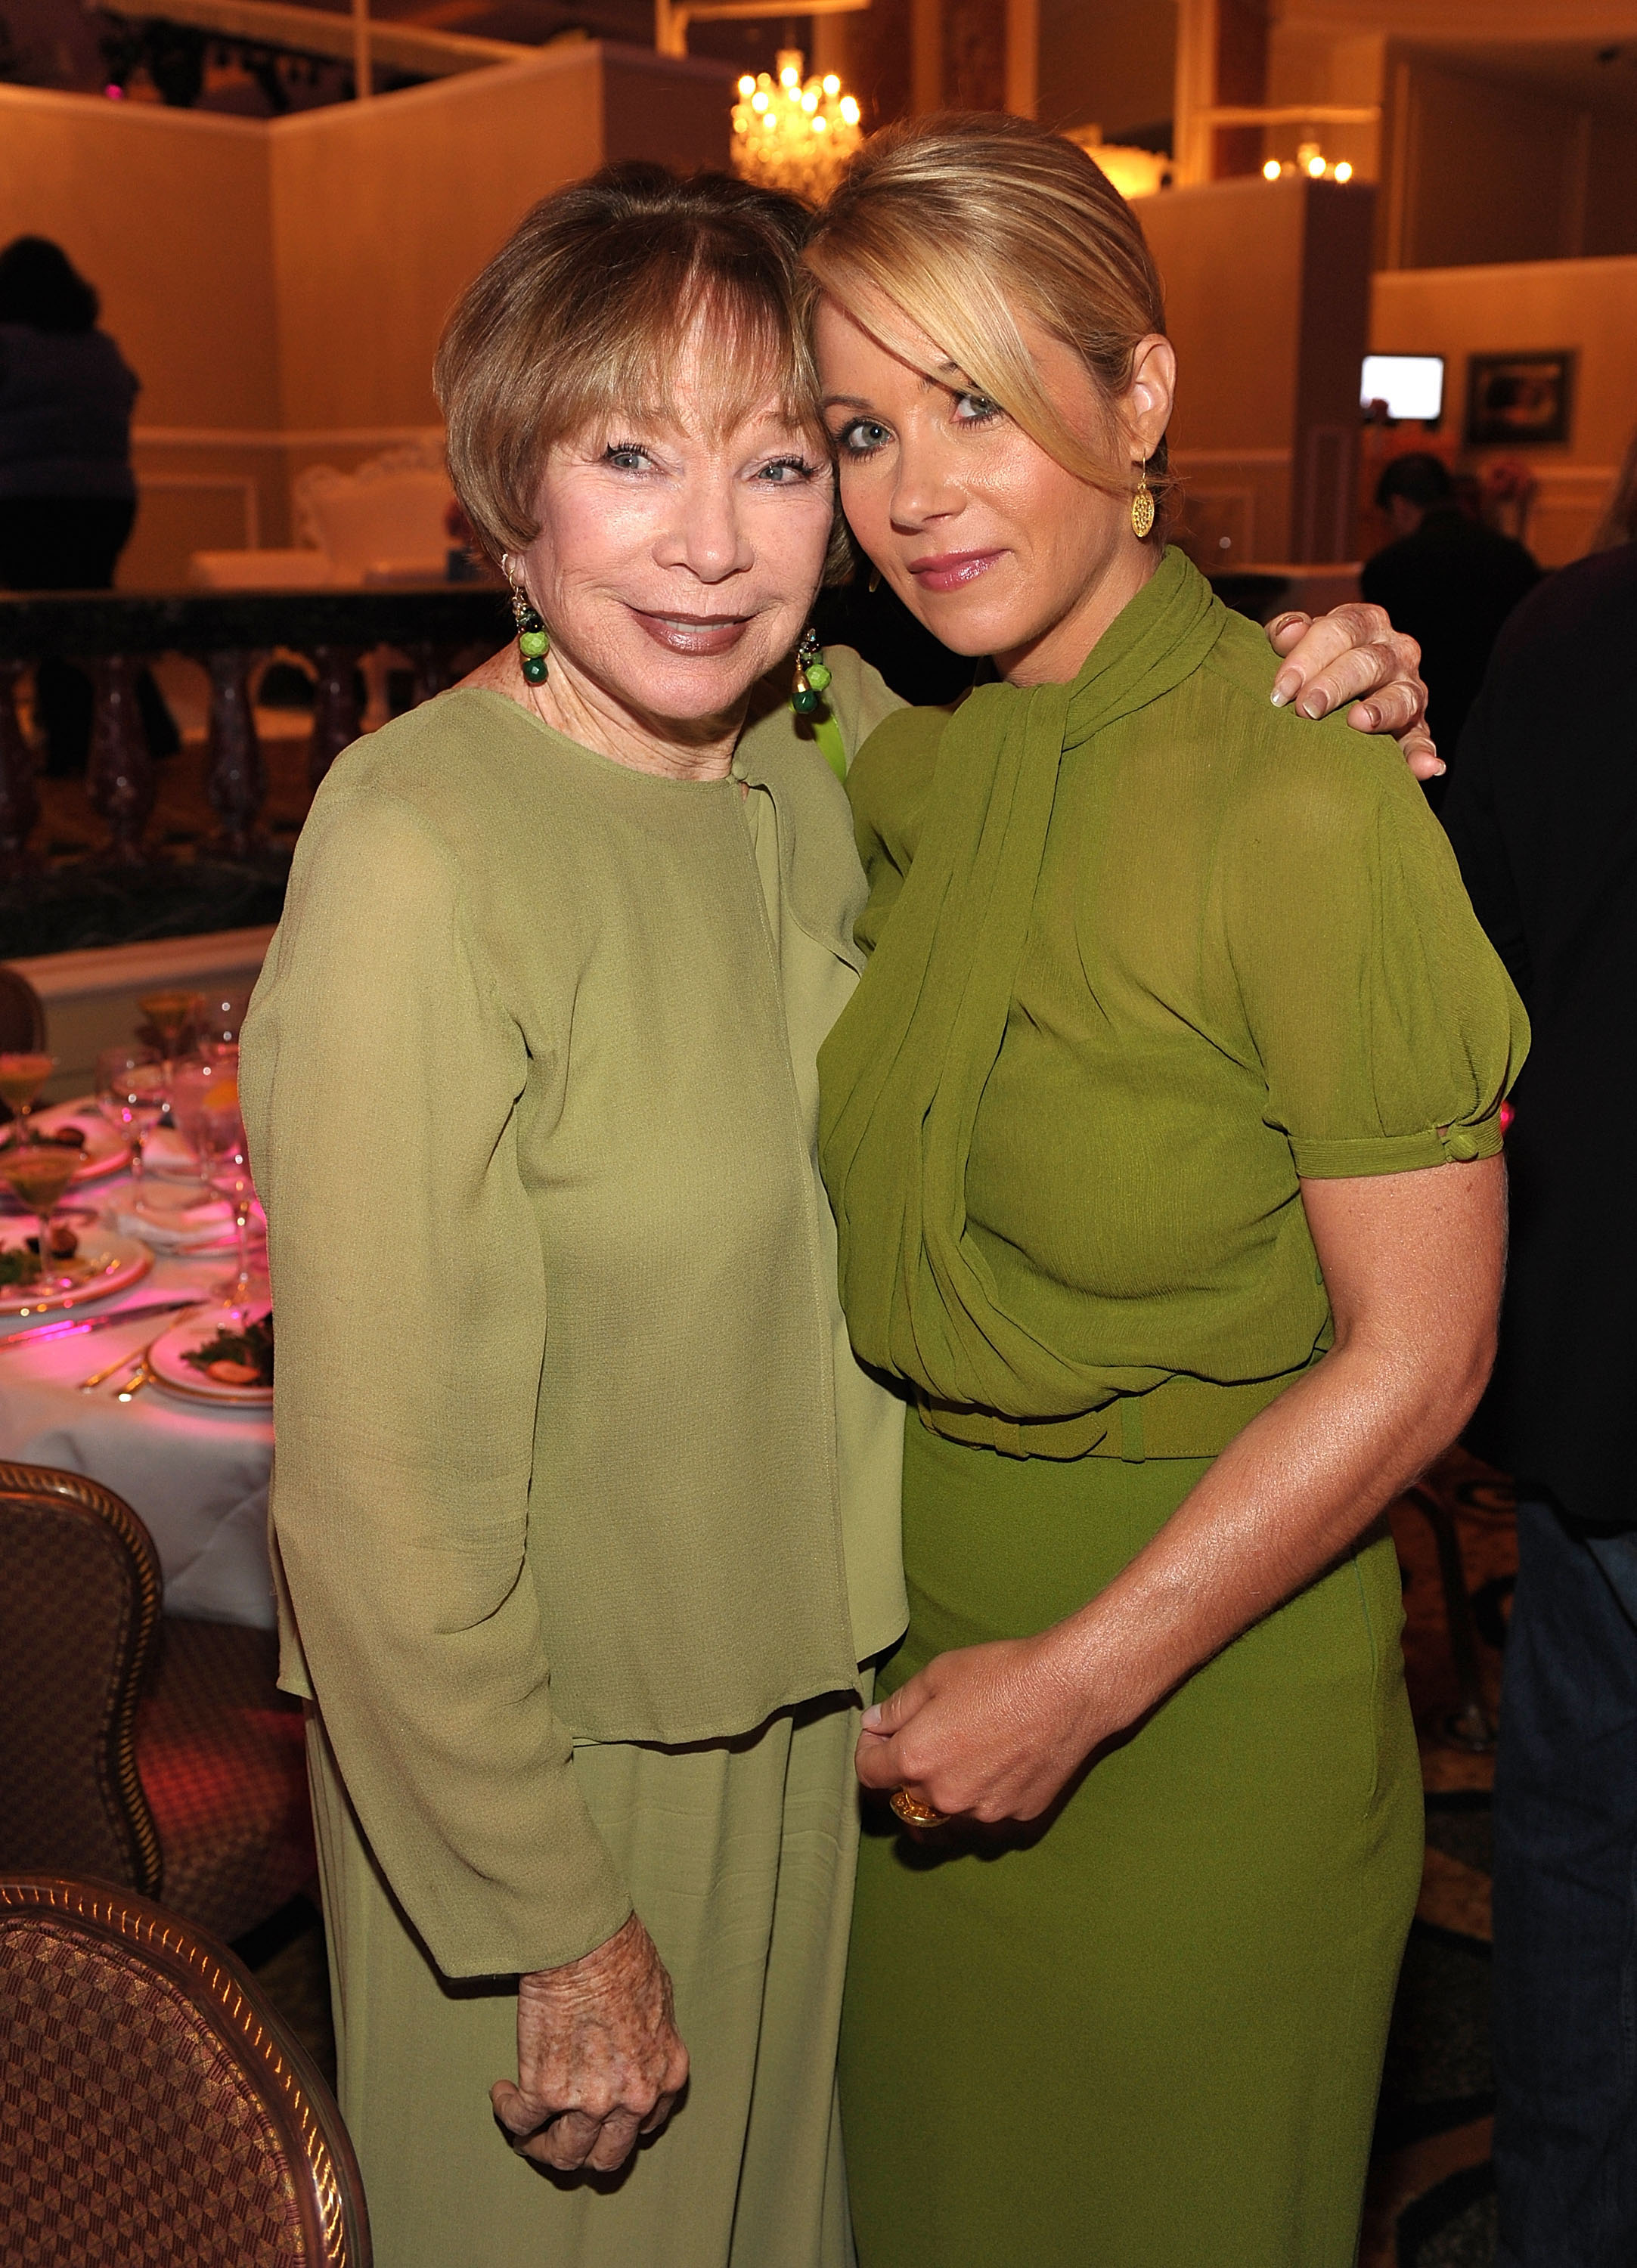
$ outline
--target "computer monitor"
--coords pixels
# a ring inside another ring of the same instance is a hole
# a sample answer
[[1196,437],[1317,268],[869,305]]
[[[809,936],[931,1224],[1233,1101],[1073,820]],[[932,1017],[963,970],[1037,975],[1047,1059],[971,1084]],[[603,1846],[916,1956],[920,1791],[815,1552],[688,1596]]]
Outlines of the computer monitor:
[[1445,358],[1435,355],[1368,355],[1362,362],[1361,407],[1367,411],[1374,401],[1384,400],[1390,418],[1434,423],[1442,416]]

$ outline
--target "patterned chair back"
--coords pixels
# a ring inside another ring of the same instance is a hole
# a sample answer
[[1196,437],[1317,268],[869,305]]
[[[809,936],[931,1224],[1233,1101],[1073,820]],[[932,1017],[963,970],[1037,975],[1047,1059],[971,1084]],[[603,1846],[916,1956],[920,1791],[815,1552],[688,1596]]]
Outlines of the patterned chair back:
[[126,2268],[138,2261],[200,2268],[370,2268],[371,2245],[358,2169],[336,2102],[308,2058],[231,1954],[168,1912],[132,1894],[39,1874],[0,1879],[0,2036],[5,2040],[5,2087],[0,2090],[0,2225],[7,2233],[7,2257],[47,2268]]
[[29,1053],[44,1050],[47,1035],[47,1022],[43,1003],[30,981],[19,970],[0,963],[0,1051]]
[[120,1498],[79,1474],[0,1462],[0,1868],[89,1875],[152,1895],[161,1887],[160,1843],[137,1771],[135,1743],[136,1705],[155,1640],[162,1601],[158,1557],[145,1527]]

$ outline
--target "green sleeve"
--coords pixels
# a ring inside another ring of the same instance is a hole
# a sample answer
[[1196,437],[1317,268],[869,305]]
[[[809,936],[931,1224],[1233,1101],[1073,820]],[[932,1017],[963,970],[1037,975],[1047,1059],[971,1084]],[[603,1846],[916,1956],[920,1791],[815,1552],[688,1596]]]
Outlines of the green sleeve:
[[951,712],[940,708],[900,706],[876,726],[849,771],[846,786],[853,816],[856,843],[869,889],[868,902],[854,930],[859,945],[872,953],[913,862],[940,744]]
[[334,788],[317,802],[298,854],[288,904],[247,1025],[242,1071],[247,1123],[269,1223],[278,1338],[273,1523],[308,1671],[350,1797],[391,1888],[446,1976],[515,1974],[574,1959],[618,1930],[630,1901],[577,1788],[570,1734],[554,1713],[540,1616],[525,1558],[536,1403],[549,1306],[540,1243],[515,1161],[513,1111],[527,1068],[520,1034],[504,1009],[452,858],[425,819],[390,792]]
[[1216,885],[1227,952],[1251,1042],[1267,1082],[1266,1122],[1286,1134],[1300,1175],[1322,1179],[1403,1171],[1491,1155],[1500,1148],[1499,1108],[1528,1051],[1528,1020],[1510,982],[1474,916],[1445,836],[1395,753],[1339,746],[1356,736],[1307,726],[1307,746],[1283,733],[1276,759],[1234,811],[1219,847]]

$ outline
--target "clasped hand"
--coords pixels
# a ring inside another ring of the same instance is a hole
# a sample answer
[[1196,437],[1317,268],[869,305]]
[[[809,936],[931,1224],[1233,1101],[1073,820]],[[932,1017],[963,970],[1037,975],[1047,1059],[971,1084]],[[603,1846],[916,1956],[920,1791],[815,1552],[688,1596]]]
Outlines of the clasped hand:
[[616,2171],[640,2138],[664,2124],[689,2074],[689,2054],[675,2029],[671,1979],[641,1920],[634,1913],[614,1937],[577,1961],[520,1977],[518,2015],[519,2084],[500,2080],[490,2090],[495,2113],[521,2154],[557,2171]]
[[866,1714],[856,1755],[857,1776],[866,1787],[887,1793],[902,1786],[938,1810],[986,1823],[1032,1820],[1046,1811],[1098,1743],[1117,1727],[1118,1718],[1094,1705],[1067,1653],[1059,1631],[1036,1637],[991,1642],[944,1653]]

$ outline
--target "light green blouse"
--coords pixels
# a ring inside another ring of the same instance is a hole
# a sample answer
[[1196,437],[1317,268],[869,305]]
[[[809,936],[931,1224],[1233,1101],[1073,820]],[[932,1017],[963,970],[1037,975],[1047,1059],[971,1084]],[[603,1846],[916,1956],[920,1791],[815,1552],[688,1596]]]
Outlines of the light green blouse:
[[[271,1522],[281,1581],[284,1683],[317,1697],[351,1799],[394,1891],[446,1975],[512,1974],[570,1960],[618,1929],[630,1902],[575,1786],[576,1742],[689,1742],[742,1734],[783,1706],[854,1683],[857,1662],[892,1642],[905,1619],[897,1534],[902,1410],[853,1361],[837,1303],[835,1234],[816,1174],[816,1048],[858,981],[852,925],[865,899],[844,789],[783,705],[743,736],[729,780],[698,784],[642,775],[570,741],[498,693],[454,690],[347,750],[316,797],[245,1035],[242,1085],[258,1183],[267,1204],[279,1341]],[[850,748],[895,703],[854,654],[833,652],[830,703]]]
[[1075,687],[985,688],[955,714],[906,710],[877,730],[848,777],[872,901],[859,933],[875,948],[869,971],[822,1053],[823,1167],[841,1226],[844,1302],[859,1354],[918,1388],[940,1431],[1041,1454],[1212,1454],[1328,1342],[1330,1313],[1299,1193],[1300,1179],[1395,1172],[1489,1155],[1499,1146],[1498,1108],[1528,1047],[1524,1012],[1473,915],[1445,838],[1393,745],[1270,706],[1272,663],[1262,631],[1224,609],[1182,554],[1173,551],[1095,649]]

